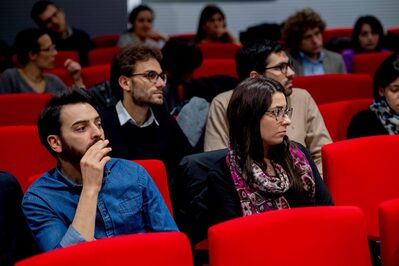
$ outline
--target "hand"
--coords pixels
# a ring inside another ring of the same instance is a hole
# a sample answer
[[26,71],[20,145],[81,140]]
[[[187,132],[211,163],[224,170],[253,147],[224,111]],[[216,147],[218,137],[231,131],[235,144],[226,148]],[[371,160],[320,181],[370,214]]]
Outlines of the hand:
[[81,75],[81,65],[77,62],[72,60],[72,59],[68,59],[64,62],[64,66],[73,80],[75,85],[75,87],[84,88],[85,88]]
[[90,190],[95,192],[99,192],[101,188],[103,177],[104,167],[107,162],[111,160],[111,157],[106,155],[112,150],[109,146],[108,148],[109,140],[99,140],[86,151],[80,162],[80,166],[81,170],[83,187]]
[[147,38],[153,39],[153,40],[157,41],[161,40],[166,42],[167,41],[169,40],[169,37],[162,34],[158,32],[152,31],[151,31],[147,33]]

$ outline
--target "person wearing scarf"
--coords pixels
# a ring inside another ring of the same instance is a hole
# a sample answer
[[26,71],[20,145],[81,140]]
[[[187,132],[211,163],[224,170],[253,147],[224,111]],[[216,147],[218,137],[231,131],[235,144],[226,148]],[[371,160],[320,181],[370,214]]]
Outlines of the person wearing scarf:
[[227,156],[218,161],[208,175],[209,217],[211,225],[217,223],[234,218],[252,215],[268,211],[294,207],[324,205],[334,205],[331,197],[319,175],[313,161],[304,147],[299,144],[290,141],[286,134],[286,129],[291,123],[292,108],[287,103],[284,89],[280,83],[262,76],[248,78],[243,81],[235,88],[227,110],[227,118],[229,126],[229,138],[230,144]]
[[349,125],[347,133],[347,138],[353,138],[377,135],[390,135],[399,134],[399,54],[393,53],[381,63],[374,76],[373,87],[373,92],[374,100],[367,110],[360,111],[352,119]]

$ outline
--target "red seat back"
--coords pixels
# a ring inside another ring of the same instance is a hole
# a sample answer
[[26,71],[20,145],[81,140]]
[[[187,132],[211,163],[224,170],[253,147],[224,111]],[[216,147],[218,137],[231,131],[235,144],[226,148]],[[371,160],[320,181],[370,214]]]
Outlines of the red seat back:
[[116,54],[120,52],[122,48],[118,47],[106,47],[102,48],[97,48],[90,51],[88,56],[89,58],[89,64],[90,66],[97,65],[111,64],[113,59]]
[[326,266],[347,265],[370,266],[371,264],[364,218],[360,209],[353,207],[308,207],[279,210],[238,218],[212,226],[208,231],[210,265],[214,266],[263,265],[270,265],[289,266],[293,265],[308,266],[322,265]]
[[353,29],[350,27],[337,27],[335,28],[326,28],[323,33],[323,43],[325,44],[329,42],[331,40],[338,37],[351,37]]
[[192,257],[189,241],[183,233],[177,232],[164,232],[162,233],[156,233],[134,234],[102,239],[94,241],[86,242],[63,248],[58,249],[26,259],[17,263],[16,266],[34,266],[38,265],[45,266],[56,265],[60,266],[83,265],[136,265],[157,266],[161,265],[168,266],[193,266]]
[[347,130],[350,122],[354,115],[358,113],[359,111],[367,109],[370,104],[372,103],[373,99],[369,98],[370,99],[363,99],[344,101],[322,104],[318,106],[321,114],[324,120],[327,130],[328,130],[333,141],[337,141],[346,139],[347,134]]
[[380,65],[391,53],[392,52],[385,51],[383,52],[378,52],[359,54],[355,54],[353,58],[353,73],[360,73],[367,74],[373,77],[376,71]]
[[235,59],[235,55],[237,51],[237,50],[241,48],[241,45],[239,45],[231,43],[199,43],[198,45],[202,52],[203,58],[226,58]]
[[150,159],[146,160],[133,160],[133,162],[135,162],[140,165],[144,167],[153,180],[160,192],[171,214],[173,215],[173,211],[172,206],[169,190],[167,174],[166,169],[164,163],[160,160],[153,159]]
[[235,60],[233,59],[229,59],[225,58],[221,59],[217,59],[211,58],[213,59],[204,59],[201,66],[194,71],[193,76],[195,78],[206,77],[214,75],[226,75],[238,78],[236,71],[236,67]]
[[381,243],[381,255],[382,265],[387,266],[397,266],[399,261],[399,198],[387,201],[380,204],[379,209],[379,215]]
[[345,140],[322,146],[323,176],[329,190],[336,205],[351,205],[360,207],[365,214],[368,226],[369,235],[374,238],[378,238],[379,234],[378,225],[378,206],[381,202],[398,197],[399,197],[399,176],[398,171],[395,166],[397,163],[397,156],[399,149],[399,135],[385,135],[381,136],[364,137],[355,139]]
[[116,46],[117,43],[119,39],[119,34],[109,34],[107,35],[102,35],[94,36],[92,39],[93,44],[95,48],[113,47]]
[[55,68],[64,68],[64,64],[67,59],[71,59],[79,63],[80,61],[80,59],[77,51],[63,51],[65,50],[59,51],[57,49],[57,55],[55,56],[54,67]]
[[294,87],[302,88],[308,91],[318,105],[326,103],[356,99],[368,98],[372,98],[372,80],[370,76],[362,74],[323,74],[325,75],[303,76],[295,76],[293,82]]
[[82,68],[81,74],[85,85],[86,85],[86,88],[90,88],[99,83],[110,79],[110,64],[107,64],[103,65],[98,65],[86,67]]
[[71,87],[73,86],[74,82],[73,80],[66,69],[64,68],[55,68],[51,69],[45,70],[45,73],[49,73],[57,76],[63,81],[66,86]]
[[36,125],[38,118],[40,113],[51,97],[51,94],[36,94],[25,93],[21,94],[0,94],[0,126],[17,125]]
[[24,192],[29,185],[29,177],[35,174],[42,173],[56,166],[56,160],[46,149],[40,142],[36,126],[31,125],[29,126],[8,126],[0,127],[0,150],[2,151],[0,154],[0,169],[7,171],[16,176],[21,185]]

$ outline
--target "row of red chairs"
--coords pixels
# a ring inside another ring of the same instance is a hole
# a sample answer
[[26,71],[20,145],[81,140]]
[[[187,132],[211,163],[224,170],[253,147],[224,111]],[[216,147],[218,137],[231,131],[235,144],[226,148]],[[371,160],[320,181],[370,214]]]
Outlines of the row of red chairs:
[[[380,203],[399,197],[397,172],[395,168],[396,153],[399,148],[399,135],[391,136],[376,136],[342,141],[323,146],[322,150],[323,162],[323,173],[325,181],[336,204],[357,206],[361,208],[366,218],[368,235],[374,239],[378,239],[383,236],[388,238],[393,235],[388,234],[382,229],[385,235],[380,234],[378,227],[383,228],[378,219],[378,207]],[[55,160],[39,142],[36,126],[14,126],[12,127],[0,127],[0,139],[1,137],[0,149],[9,152],[0,154],[0,168],[15,174],[25,190],[38,174],[47,170],[55,165]],[[147,165],[141,161],[135,161],[145,166],[157,185],[171,210],[170,200],[165,169],[161,161],[146,161]],[[315,219],[316,224],[322,224],[320,219]],[[212,249],[211,239],[209,239],[209,248]],[[381,212],[381,216],[385,217],[386,212]],[[321,233],[320,238],[328,239]],[[397,243],[395,239],[389,240]],[[372,156],[372,152],[377,156]]]

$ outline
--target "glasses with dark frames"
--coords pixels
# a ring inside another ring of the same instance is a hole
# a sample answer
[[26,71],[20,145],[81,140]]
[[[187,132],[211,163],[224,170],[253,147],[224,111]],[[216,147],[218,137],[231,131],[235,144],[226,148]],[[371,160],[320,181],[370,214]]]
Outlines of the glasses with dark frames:
[[294,69],[294,68],[291,61],[287,62],[289,63],[281,63],[275,66],[267,67],[266,66],[265,70],[273,69],[277,69],[280,70],[283,74],[287,74],[288,70],[288,67],[292,69],[293,71]]
[[157,82],[159,78],[165,83],[167,82],[167,75],[165,73],[161,73],[159,74],[155,71],[150,70],[143,73],[138,73],[130,75],[133,76],[142,76],[150,81],[150,82],[157,83]]

